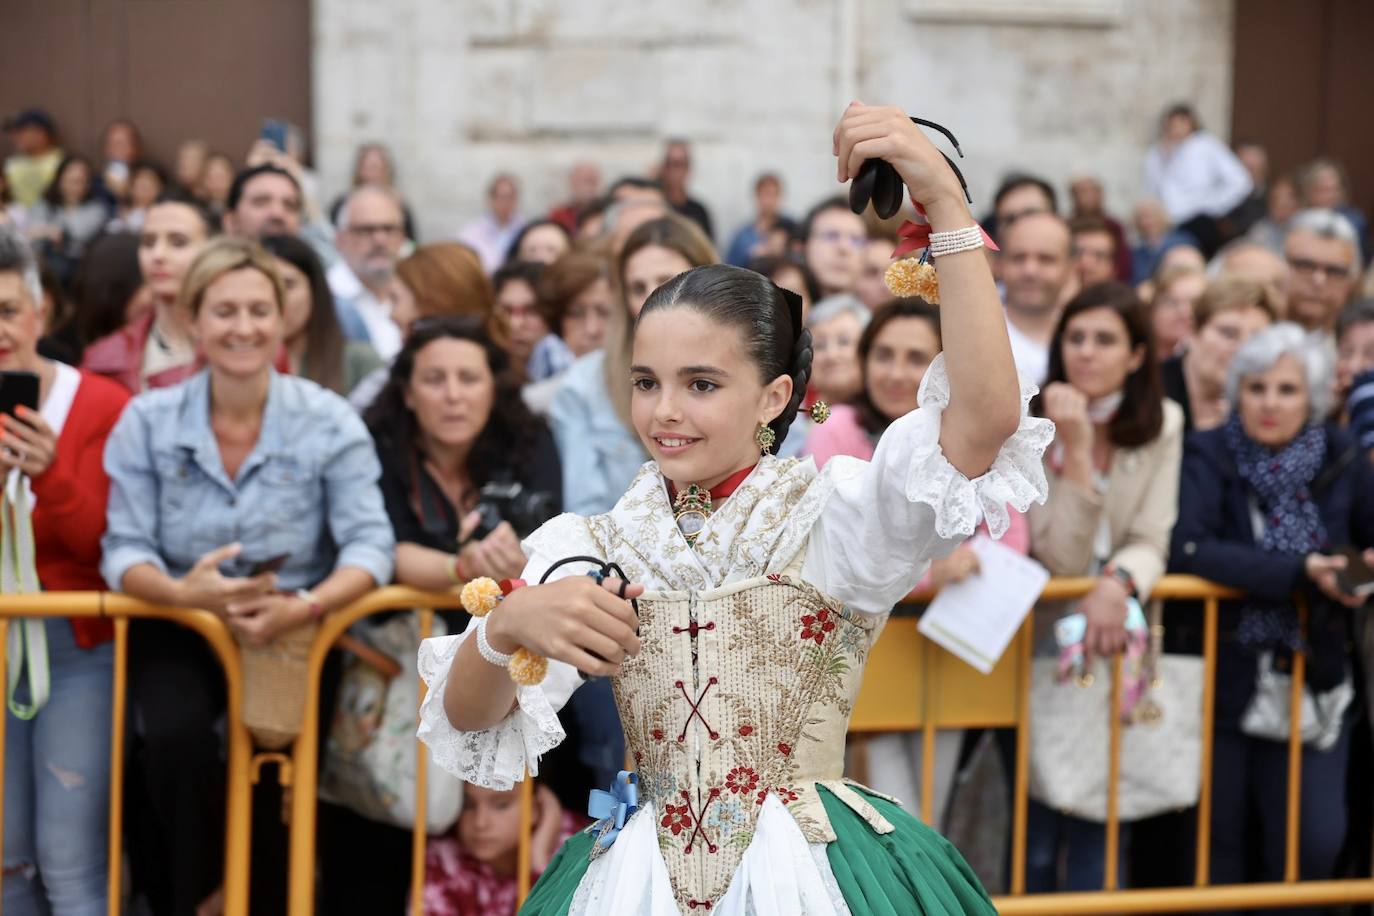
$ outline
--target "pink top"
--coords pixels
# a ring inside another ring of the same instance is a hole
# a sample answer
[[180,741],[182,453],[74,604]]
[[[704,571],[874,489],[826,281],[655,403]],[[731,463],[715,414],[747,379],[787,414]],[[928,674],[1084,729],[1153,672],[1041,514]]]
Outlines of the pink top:
[[[512,916],[516,913],[517,883],[515,875],[502,876],[495,873],[490,866],[474,858],[460,845],[455,828],[444,835],[429,838],[426,851],[426,874],[423,892],[423,910],[426,916]],[[564,810],[559,839],[560,844],[586,824],[586,819]],[[540,876],[532,872],[532,883]]]
[[858,410],[853,406],[841,404],[832,407],[831,415],[824,424],[813,425],[801,454],[813,457],[818,469],[823,467],[828,460],[836,455],[847,455],[867,460],[872,458],[876,444],[860,424]]
[[[831,458],[837,455],[847,455],[865,460],[872,459],[876,445],[861,425],[857,409],[848,405],[833,406],[830,418],[823,424],[813,426],[802,452],[802,456],[812,456],[820,469]],[[1025,515],[1008,508],[1010,524],[1001,540],[1002,544],[1024,555],[1029,553],[1029,526]],[[918,585],[918,590],[930,585],[928,572]],[[978,529],[979,533],[987,534],[986,523],[981,523]]]

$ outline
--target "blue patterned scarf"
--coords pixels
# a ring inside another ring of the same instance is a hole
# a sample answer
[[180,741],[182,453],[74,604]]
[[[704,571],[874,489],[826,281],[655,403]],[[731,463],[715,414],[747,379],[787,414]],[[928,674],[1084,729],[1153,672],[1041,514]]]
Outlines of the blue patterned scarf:
[[[1256,443],[1244,433],[1238,416],[1233,415],[1224,428],[1224,437],[1241,477],[1248,485],[1264,518],[1264,531],[1258,547],[1267,552],[1302,556],[1324,549],[1327,533],[1310,489],[1326,458],[1326,435],[1320,426],[1308,425],[1287,445],[1276,451]],[[1243,612],[1238,633],[1240,643],[1253,649],[1287,648],[1298,652],[1304,647],[1296,613],[1290,602],[1249,603]]]

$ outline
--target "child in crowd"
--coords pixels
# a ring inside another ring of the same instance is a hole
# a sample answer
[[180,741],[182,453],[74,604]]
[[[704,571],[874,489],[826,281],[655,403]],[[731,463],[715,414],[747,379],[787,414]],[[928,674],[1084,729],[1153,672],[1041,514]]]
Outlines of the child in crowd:
[[[456,826],[449,834],[429,840],[426,856],[423,901],[425,916],[507,916],[515,913],[517,898],[517,863],[520,834],[520,789],[501,791],[466,784],[463,810]],[[562,808],[553,792],[544,785],[535,785],[530,877],[537,878],[546,868],[559,846],[587,822]]]

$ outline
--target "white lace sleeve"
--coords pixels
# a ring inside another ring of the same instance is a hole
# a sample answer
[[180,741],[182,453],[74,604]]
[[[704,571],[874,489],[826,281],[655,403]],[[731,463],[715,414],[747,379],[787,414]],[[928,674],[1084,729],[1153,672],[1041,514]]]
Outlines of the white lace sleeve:
[[1048,490],[1041,456],[1055,435],[1052,422],[1029,416],[1028,405],[1038,388],[1022,378],[1020,426],[1004,445],[987,472],[971,481],[947,461],[939,445],[941,418],[950,396],[943,354],[929,366],[918,395],[919,408],[893,422],[884,433],[870,462],[839,456],[832,458],[821,472],[834,478],[835,489],[811,532],[802,575],[809,582],[860,611],[883,614],[918,582],[932,559],[945,555],[969,536],[984,518],[993,537],[1001,537],[1009,524],[1008,504],[1020,513],[1046,498]]
[[[493,790],[508,790],[524,778],[525,771],[537,776],[539,758],[562,742],[565,735],[557,714],[582,682],[581,675],[573,666],[551,659],[545,680],[536,686],[517,688],[515,708],[498,724],[482,731],[464,732],[452,727],[444,707],[444,695],[455,657],[464,640],[473,637],[475,619],[463,634],[423,640],[418,655],[418,670],[429,688],[420,709],[419,739],[429,747],[435,764],[464,780]],[[554,561],[541,549],[541,545],[554,546],[559,528],[569,530],[574,516],[560,516],[545,525],[523,544],[530,559],[523,576],[526,582],[535,584]],[[556,569],[549,581],[579,572],[574,567]]]

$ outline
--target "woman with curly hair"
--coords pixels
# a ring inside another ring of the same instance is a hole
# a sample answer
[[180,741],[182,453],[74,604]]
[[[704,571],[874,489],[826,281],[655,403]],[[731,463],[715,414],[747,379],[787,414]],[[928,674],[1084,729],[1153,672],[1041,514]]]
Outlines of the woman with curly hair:
[[[518,576],[526,563],[518,539],[547,518],[527,519],[529,507],[551,516],[561,504],[561,470],[551,434],[524,406],[517,376],[506,352],[492,338],[480,316],[447,316],[418,320],[392,366],[386,386],[365,415],[383,465],[382,490],[397,539],[397,582],[425,589],[443,590],[477,575],[500,579]],[[517,485],[521,496],[494,498],[496,486],[510,493]]]

